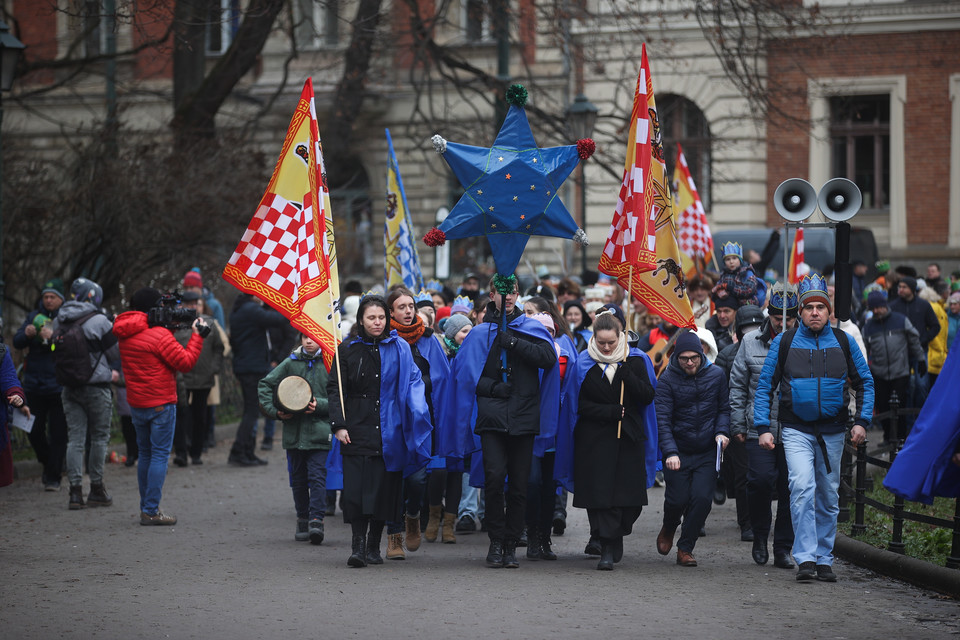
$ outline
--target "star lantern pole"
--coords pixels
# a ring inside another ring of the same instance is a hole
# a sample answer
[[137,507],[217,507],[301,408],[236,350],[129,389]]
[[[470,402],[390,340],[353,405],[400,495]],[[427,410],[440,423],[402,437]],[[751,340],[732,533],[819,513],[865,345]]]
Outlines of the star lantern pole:
[[[465,191],[444,221],[424,236],[425,243],[432,247],[443,245],[447,239],[460,239],[484,235],[490,244],[497,270],[493,285],[502,296],[510,295],[517,283],[515,271],[529,239],[533,235],[570,238],[582,245],[588,244],[586,234],[576,223],[560,199],[559,188],[580,161],[589,158],[595,151],[595,142],[587,137],[573,145],[540,149],[534,139],[524,108],[528,94],[523,85],[515,84],[508,88],[506,94],[509,110],[493,145],[488,148],[449,142],[439,135],[433,136],[432,142],[462,185]],[[506,331],[506,317],[501,308],[500,331]],[[501,353],[505,376],[506,352]]]

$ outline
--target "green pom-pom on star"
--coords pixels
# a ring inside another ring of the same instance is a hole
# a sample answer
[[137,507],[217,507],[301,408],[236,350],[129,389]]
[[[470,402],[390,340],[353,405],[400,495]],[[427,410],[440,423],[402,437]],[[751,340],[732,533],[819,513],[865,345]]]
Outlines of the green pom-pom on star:
[[518,281],[516,275],[504,276],[498,273],[493,276],[493,283],[494,287],[499,294],[504,295],[509,295],[513,293],[517,285]]
[[523,108],[528,100],[528,93],[524,86],[520,84],[514,84],[509,87],[506,92],[506,100],[508,104]]

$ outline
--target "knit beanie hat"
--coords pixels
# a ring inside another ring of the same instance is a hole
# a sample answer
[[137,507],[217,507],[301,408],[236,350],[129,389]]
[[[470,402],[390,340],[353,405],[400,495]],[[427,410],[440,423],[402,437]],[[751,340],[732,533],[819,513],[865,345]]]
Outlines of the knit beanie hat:
[[189,270],[184,276],[183,281],[183,287],[195,287],[202,288],[203,286],[201,275],[197,269]]
[[952,293],[947,300],[948,304],[956,303],[960,303],[960,291]]
[[907,284],[907,285],[913,293],[917,293],[917,279],[913,277],[909,276],[901,276],[900,282]]
[[456,335],[463,327],[472,324],[468,317],[460,314],[456,314],[447,318],[444,324],[443,333],[444,337],[453,342]]
[[58,296],[62,301],[65,300],[64,289],[62,280],[59,278],[54,278],[44,283],[41,295],[48,293],[52,293]]
[[158,290],[148,287],[144,287],[135,292],[131,298],[131,308],[136,311],[147,312],[154,307],[160,299],[162,295]]
[[676,340],[674,352],[678,355],[685,352],[692,351],[697,353],[703,356],[703,348],[699,336],[693,332],[685,332]]
[[542,312],[540,313],[534,314],[531,318],[540,322],[547,329],[548,333],[555,334],[556,329],[555,324],[552,317],[546,313]]
[[715,309],[724,308],[729,308],[735,310],[739,308],[738,300],[733,295],[728,295],[724,297],[713,296],[713,301]]
[[868,309],[873,309],[887,306],[888,302],[886,293],[882,291],[872,291],[868,296],[866,305]]

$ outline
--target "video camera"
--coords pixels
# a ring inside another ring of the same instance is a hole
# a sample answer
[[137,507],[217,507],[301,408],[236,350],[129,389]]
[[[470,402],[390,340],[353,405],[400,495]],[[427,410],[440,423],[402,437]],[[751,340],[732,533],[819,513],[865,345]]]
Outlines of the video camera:
[[[189,328],[198,317],[196,310],[180,307],[180,298],[172,293],[166,293],[161,296],[156,305],[147,312],[147,319],[149,327],[161,326],[172,331]],[[210,327],[205,325],[200,328],[201,337],[206,337],[210,331]]]

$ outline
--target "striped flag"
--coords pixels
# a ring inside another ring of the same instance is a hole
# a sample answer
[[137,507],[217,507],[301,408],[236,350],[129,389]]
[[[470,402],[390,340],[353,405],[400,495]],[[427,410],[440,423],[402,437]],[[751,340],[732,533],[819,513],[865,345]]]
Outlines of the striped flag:
[[[694,318],[686,287],[677,237],[676,223],[673,212],[671,190],[665,166],[661,132],[645,45],[642,51],[640,78],[634,104],[627,161],[620,201],[618,205],[599,267],[601,272],[617,277],[619,284],[647,307],[649,312],[678,327],[694,328]],[[640,194],[634,190],[641,184],[643,190]],[[634,274],[630,278],[630,264]],[[628,180],[628,174],[636,178]]]
[[788,282],[791,284],[797,284],[802,276],[809,272],[809,269],[805,268],[804,255],[804,232],[803,227],[798,227],[796,231],[788,265]]
[[393,285],[402,284],[415,293],[423,289],[423,278],[415,243],[409,209],[406,200],[401,177],[389,130],[385,129],[388,146],[388,162],[384,241],[385,249],[385,289],[389,290]]
[[291,325],[307,334],[319,344],[328,370],[332,364],[339,338],[339,283],[329,197],[311,79],[307,79],[287,132],[276,167],[255,214],[223,272],[223,278],[242,291],[256,296],[291,320]]
[[684,271],[687,276],[703,270],[714,246],[704,208],[680,144],[677,143],[677,157],[673,179],[673,207],[679,218],[678,244],[683,261]]
[[654,199],[654,189],[651,172],[651,135],[652,129],[648,107],[652,91],[645,43],[642,49],[641,67],[635,92],[628,137],[624,172],[617,205],[599,263],[599,271],[627,282],[631,263],[635,275],[656,268],[656,237],[654,224],[657,214]]

